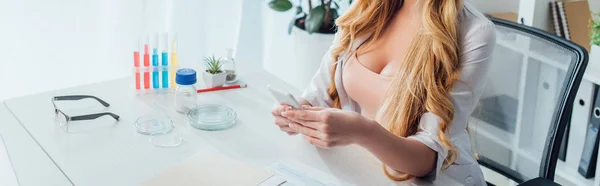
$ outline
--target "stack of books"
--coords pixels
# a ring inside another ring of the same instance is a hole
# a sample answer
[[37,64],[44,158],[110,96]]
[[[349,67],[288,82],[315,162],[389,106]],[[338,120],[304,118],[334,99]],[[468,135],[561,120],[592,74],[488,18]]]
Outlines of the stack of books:
[[592,19],[590,10],[589,5],[587,0],[580,0],[574,1],[554,1],[550,2],[550,7],[552,15],[552,21],[554,30],[552,30],[555,34],[568,40],[570,40],[584,47],[589,51],[591,46],[590,41],[590,23]]

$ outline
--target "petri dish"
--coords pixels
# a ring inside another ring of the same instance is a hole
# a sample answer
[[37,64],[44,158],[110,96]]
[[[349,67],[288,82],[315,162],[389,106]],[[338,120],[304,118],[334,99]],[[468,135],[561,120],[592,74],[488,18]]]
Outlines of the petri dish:
[[155,134],[151,136],[149,140],[154,146],[161,147],[169,148],[170,147],[176,147],[182,144],[183,142],[183,136],[181,132],[175,128],[171,128],[173,129],[167,133],[161,134]]
[[201,130],[214,131],[224,130],[229,128],[236,124],[237,116],[235,112],[230,108],[225,106],[219,105],[200,105],[191,110],[187,115],[189,124],[193,127]]
[[169,133],[173,128],[173,121],[169,117],[161,115],[146,115],[139,117],[135,122],[135,127],[137,132],[141,134],[147,135],[164,134]]

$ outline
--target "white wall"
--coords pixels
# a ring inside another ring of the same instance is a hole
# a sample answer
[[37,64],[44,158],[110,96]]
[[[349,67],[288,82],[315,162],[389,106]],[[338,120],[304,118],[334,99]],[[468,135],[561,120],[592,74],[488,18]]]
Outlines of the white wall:
[[179,50],[180,64],[184,66],[202,66],[201,61],[204,56],[215,54],[217,56],[226,56],[225,48],[236,48],[235,44],[238,38],[238,32],[242,9],[242,0],[182,0],[175,0],[173,15],[174,27],[179,39]]
[[[274,61],[293,60],[293,40],[287,33],[287,26],[295,11],[290,11],[282,13],[271,10],[267,5],[268,0],[103,0],[88,1],[68,0],[2,0],[0,4],[0,22],[4,25],[0,32],[0,86],[0,100],[17,96],[129,76],[131,71],[132,51],[141,33],[153,33],[157,31],[175,31],[179,39],[179,56],[181,66],[201,66],[201,57],[212,54],[224,55],[224,49],[228,47],[237,48],[238,61],[259,64],[264,61]],[[518,11],[518,0],[469,0],[484,12]],[[265,68],[285,68],[276,64]],[[241,21],[242,13],[245,21],[238,25]],[[144,11],[152,13],[144,15]]]
[[280,12],[275,11],[269,8],[265,5],[262,12],[263,30],[262,36],[264,45],[263,56],[264,64],[263,62],[263,67],[271,72],[275,75],[285,80],[286,79],[292,78],[283,73],[276,73],[281,71],[277,69],[287,69],[286,63],[279,63],[283,61],[295,60],[293,49],[292,36],[288,35],[288,24],[294,15],[294,11]]
[[592,12],[596,13],[600,13],[600,1],[598,0],[588,0],[589,5]]
[[91,1],[63,0],[59,1],[29,0],[2,1],[0,8],[0,22],[4,24],[0,34],[0,57],[0,82],[3,86],[0,92],[0,99],[58,88],[62,88],[76,85],[104,80],[109,76],[114,77],[126,76],[130,70],[126,68],[132,55],[127,46],[133,46],[128,44],[127,39],[132,36],[135,30],[129,29],[135,26],[135,17],[128,15],[136,12],[134,6],[139,1],[121,1],[117,0]]
[[517,13],[519,8],[519,0],[467,0],[477,7],[478,10],[485,13],[510,12],[512,12]]
[[[241,11],[241,0],[98,0],[90,1],[68,0],[2,0],[0,4],[0,22],[3,26],[0,30],[0,93],[0,100],[24,95],[112,79],[131,75],[132,53],[140,33],[172,30],[178,33],[180,65],[185,66],[198,66],[203,56],[214,53],[222,56],[226,47],[234,47]],[[143,14],[144,9],[152,14]],[[169,11],[169,1],[173,9]],[[208,15],[219,18],[210,19]],[[166,15],[173,17],[169,20]]]

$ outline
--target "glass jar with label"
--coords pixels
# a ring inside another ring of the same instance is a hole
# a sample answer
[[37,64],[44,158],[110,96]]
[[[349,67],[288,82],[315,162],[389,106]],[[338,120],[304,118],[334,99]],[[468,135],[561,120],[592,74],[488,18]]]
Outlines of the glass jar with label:
[[181,68],[176,73],[176,82],[177,86],[175,89],[175,93],[174,102],[176,111],[180,113],[187,113],[196,106],[197,100],[197,90],[194,84],[197,82],[196,71],[192,69],[186,68]]

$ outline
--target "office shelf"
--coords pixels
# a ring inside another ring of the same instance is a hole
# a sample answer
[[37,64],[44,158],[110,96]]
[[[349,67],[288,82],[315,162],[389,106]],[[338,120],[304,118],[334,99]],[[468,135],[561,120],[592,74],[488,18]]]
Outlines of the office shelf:
[[568,64],[564,64],[564,62],[560,62],[548,57],[549,56],[542,55],[523,46],[506,40],[498,39],[497,42],[498,45],[502,46],[515,51],[515,52],[523,54],[528,57],[533,58],[546,64],[554,67],[558,69],[567,70],[568,66]]
[[594,185],[594,178],[586,179],[581,175],[578,173],[576,165],[575,167],[568,166],[565,162],[561,161],[557,161],[556,175],[561,177],[575,185]]
[[[518,168],[522,171],[528,174],[536,174],[537,172],[532,170],[538,168],[523,167],[524,160],[533,165],[539,165],[543,148],[533,148],[533,144],[542,145],[536,143],[529,138],[523,139],[523,130],[529,132],[536,129],[526,125],[531,122],[523,121],[524,117],[531,119],[532,115],[522,114],[518,116],[517,131],[514,133],[509,133],[475,118],[471,119],[479,125],[476,132],[484,136],[497,143],[502,147],[509,149],[513,152],[513,156],[510,162],[512,168]],[[496,40],[498,45],[516,53],[522,54],[523,58],[523,65],[520,73],[525,74],[522,78],[529,76],[539,76],[539,71],[529,71],[541,67],[538,65],[546,65],[565,72],[569,65],[565,63],[570,59],[565,59],[566,55],[561,55],[552,49],[543,48],[539,43],[530,43],[527,39],[519,38],[512,38],[508,35],[500,33],[496,33],[501,36]],[[562,184],[567,185],[594,185],[596,180],[594,178],[590,179],[586,179],[577,172],[577,165],[569,165],[562,161],[557,162],[556,176],[556,180]],[[600,85],[600,64],[591,60],[583,79],[592,82]],[[527,93],[519,96],[519,100],[530,100],[531,96]],[[521,83],[526,84],[536,84],[538,82],[522,79]],[[527,86],[519,88],[521,93],[527,92]],[[520,112],[524,112],[528,108],[521,108]],[[529,107],[526,105],[520,105],[520,107]],[[473,130],[474,127],[469,127]]]
[[[557,163],[556,172],[556,176],[555,180],[567,181],[561,184],[568,185],[593,185],[595,180],[594,178],[586,179],[578,173],[577,165],[567,165],[567,163],[563,161],[559,160]],[[537,165],[539,165],[541,161],[541,157],[542,151],[534,150],[529,146],[519,149],[518,150],[518,155],[520,160],[524,160],[532,162]]]
[[[504,56],[513,55],[522,58],[522,67],[511,64],[515,71],[519,71],[522,76],[519,83],[518,100],[536,100],[528,103],[520,103],[517,119],[516,129],[514,133],[508,133],[484,122],[478,122],[477,130],[474,130],[475,126],[468,126],[476,133],[499,144],[494,148],[510,148],[513,154],[510,161],[511,168],[520,170],[529,174],[537,174],[525,166],[539,165],[544,144],[540,144],[540,138],[544,138],[539,130],[546,127],[533,124],[538,123],[544,123],[546,119],[539,120],[541,116],[529,110],[539,109],[535,107],[549,107],[549,104],[539,104],[541,95],[534,93],[526,93],[535,89],[540,84],[539,79],[546,75],[547,80],[562,79],[564,71],[568,68],[568,63],[567,55],[562,55],[553,48],[544,48],[542,43],[531,42],[525,37],[520,38],[507,32],[497,31],[497,47],[502,47]],[[549,2],[554,0],[509,0],[501,2],[507,6],[500,6],[492,2],[474,1],[484,13],[492,13],[504,15],[509,15],[510,19],[517,22],[544,30],[554,29],[551,24],[552,15],[549,6]],[[597,168],[596,178],[586,179],[577,172],[578,163],[573,156],[577,156],[572,153],[567,155],[569,162],[558,160],[556,171],[556,181],[563,185],[600,185],[600,163]],[[600,47],[592,46],[590,53],[590,59],[583,80],[600,86]],[[600,13],[600,1],[587,0],[593,12]],[[582,140],[569,140],[568,148],[578,147],[582,146]],[[573,131],[580,131],[569,135],[581,136],[581,130],[570,130]],[[505,57],[501,60],[515,60],[509,57]],[[553,71],[552,68],[558,69],[559,72]]]
[[[532,58],[545,64],[566,71],[569,65],[559,61],[552,58],[548,56],[539,54],[537,51],[532,51],[524,47],[529,45],[518,45],[515,41],[506,38],[498,37],[497,40],[497,44],[506,48],[515,51],[516,53],[520,53],[530,58]],[[590,60],[588,66],[584,75],[583,79],[587,80],[595,84],[600,84],[600,61]],[[591,52],[589,56],[596,55],[600,56],[600,47],[597,51],[593,48]],[[501,34],[500,32],[496,34]]]
[[531,148],[522,148],[518,150],[518,153],[519,157],[522,157],[530,161],[537,162],[539,163],[541,160],[541,155],[542,153],[538,151],[536,151]]
[[589,52],[590,59],[583,78],[597,85],[600,85],[600,47],[598,46],[592,46],[590,53]]
[[514,141],[514,134],[508,132],[500,129],[493,125],[474,117],[470,117],[469,124],[469,128],[471,132],[473,132],[481,134],[481,136],[484,136],[503,147],[512,150],[513,145],[512,144]]

